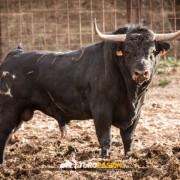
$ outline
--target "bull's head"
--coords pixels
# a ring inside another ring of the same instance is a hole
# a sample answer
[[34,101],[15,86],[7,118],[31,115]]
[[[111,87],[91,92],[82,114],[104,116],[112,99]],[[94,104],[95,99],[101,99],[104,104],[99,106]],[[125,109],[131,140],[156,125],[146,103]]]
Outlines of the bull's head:
[[108,35],[104,34],[103,34],[98,30],[95,18],[94,24],[95,32],[98,36],[100,38],[104,41],[117,42],[121,42],[122,46],[116,51],[117,56],[123,56],[123,57],[125,64],[130,72],[132,80],[137,81],[135,82],[141,83],[150,79],[155,70],[157,66],[157,62],[159,61],[159,55],[164,55],[170,47],[170,45],[163,41],[170,41],[175,39],[180,38],[180,30],[174,33],[160,34],[155,34],[153,31],[146,28],[141,27],[137,28],[131,28],[125,33],[127,34],[119,34],[117,33]]

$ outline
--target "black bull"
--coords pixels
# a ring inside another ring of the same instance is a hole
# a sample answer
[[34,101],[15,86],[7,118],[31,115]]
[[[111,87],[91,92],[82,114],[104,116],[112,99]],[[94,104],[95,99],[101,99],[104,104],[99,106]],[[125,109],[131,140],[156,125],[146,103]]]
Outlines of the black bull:
[[38,51],[26,52],[20,47],[16,48],[9,52],[4,61],[0,67],[0,163],[2,163],[4,150],[7,141],[10,134],[16,131],[23,121],[31,120],[34,110],[39,110],[57,120],[63,136],[65,132],[65,126],[71,119],[82,120],[93,118],[96,132],[103,155],[108,155],[108,150],[111,143],[111,124],[120,129],[120,133],[124,146],[125,154],[130,151],[134,133],[140,114],[147,88],[157,67],[160,57],[160,53],[167,51],[169,47],[168,43],[159,42],[152,39],[151,31],[143,27],[122,27],[112,34],[127,34],[125,42],[108,42],[104,41],[84,47],[79,50],[61,53],[57,52],[46,52]]

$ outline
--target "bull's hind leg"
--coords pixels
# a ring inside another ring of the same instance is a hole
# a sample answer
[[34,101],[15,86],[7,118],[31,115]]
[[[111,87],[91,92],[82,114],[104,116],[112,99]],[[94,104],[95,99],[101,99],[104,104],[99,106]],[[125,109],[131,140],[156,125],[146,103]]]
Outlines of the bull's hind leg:
[[67,124],[71,121],[61,115],[57,114],[59,115],[54,118],[58,121],[58,123],[61,133],[61,138],[64,138],[67,134],[67,128],[66,124]]
[[17,113],[13,110],[15,109],[8,109],[10,108],[6,109],[6,111],[0,113],[0,164],[2,164],[4,159],[4,150],[9,137],[15,127],[16,127],[18,118]]
[[61,118],[60,120],[58,119],[57,118],[58,123],[61,133],[61,138],[64,138],[66,136],[67,132],[67,130],[66,125],[64,121],[63,122]]

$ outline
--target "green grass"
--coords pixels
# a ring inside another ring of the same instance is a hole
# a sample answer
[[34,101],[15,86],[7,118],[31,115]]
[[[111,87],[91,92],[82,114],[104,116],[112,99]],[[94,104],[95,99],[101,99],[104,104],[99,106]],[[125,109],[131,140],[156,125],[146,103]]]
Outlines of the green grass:
[[163,88],[169,84],[171,83],[171,81],[165,80],[160,80],[158,85]]
[[169,57],[168,56],[167,60],[161,60],[157,70],[157,73],[156,74],[160,75],[167,74],[166,68],[170,67],[171,68],[171,72],[176,72],[176,68],[180,66],[180,60],[174,60],[173,58]]
[[[178,60],[174,60],[173,58],[169,57],[165,60],[161,60],[157,70],[156,74],[161,75],[163,77],[167,77],[172,74],[176,72],[177,71],[177,67],[180,67],[180,59]],[[159,84],[157,85],[163,88],[170,84],[172,82],[169,80],[165,79],[161,79],[160,81],[159,79]]]
[[180,60],[174,60],[173,58],[169,57],[168,56],[167,60],[161,60],[159,66],[159,68],[168,67],[179,67],[180,65]]

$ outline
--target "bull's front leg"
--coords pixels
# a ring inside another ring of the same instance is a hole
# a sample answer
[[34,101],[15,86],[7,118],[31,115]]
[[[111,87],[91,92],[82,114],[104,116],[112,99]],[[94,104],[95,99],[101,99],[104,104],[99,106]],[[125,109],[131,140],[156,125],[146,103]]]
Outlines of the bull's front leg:
[[128,152],[131,151],[132,141],[133,143],[134,134],[139,118],[139,117],[133,122],[134,123],[125,130],[121,129],[120,128],[120,133],[124,147],[124,153],[126,156]]
[[108,151],[110,147],[111,143],[111,132],[112,114],[112,110],[111,112],[110,108],[104,107],[101,106],[101,108],[97,107],[97,108],[93,113],[94,122],[97,136],[101,149],[101,153],[103,156],[107,156],[109,155]]

